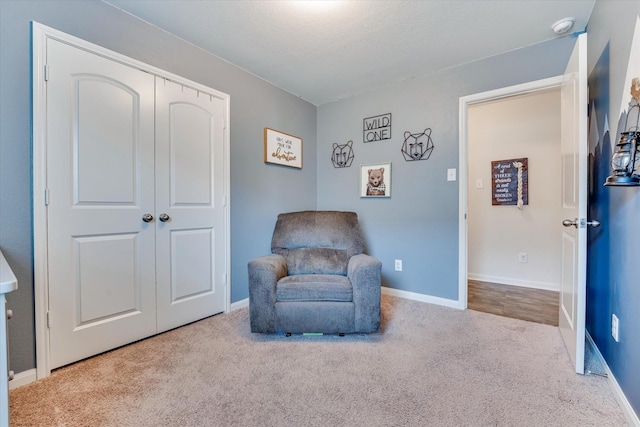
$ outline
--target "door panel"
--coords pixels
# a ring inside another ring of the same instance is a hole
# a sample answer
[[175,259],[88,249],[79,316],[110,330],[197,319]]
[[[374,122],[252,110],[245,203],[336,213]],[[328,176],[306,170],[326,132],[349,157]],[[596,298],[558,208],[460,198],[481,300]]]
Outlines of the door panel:
[[[136,154],[139,141],[137,137],[139,125],[137,117],[140,102],[139,95],[119,82],[99,76],[82,74],[73,76],[73,83],[75,90],[73,112],[77,125],[74,129],[78,136],[74,138],[74,176],[76,203],[81,204],[119,203],[133,205],[136,201]],[[114,167],[118,168],[118,174],[112,173]]]
[[[176,230],[171,233],[171,270],[172,274],[171,281],[171,304],[175,303],[186,298],[194,297],[213,292],[213,274],[211,261],[202,263],[202,259],[215,260],[215,254],[211,252],[214,247],[214,237],[212,228],[195,230]],[[201,255],[193,258],[192,251]]]
[[48,215],[48,272],[51,369],[139,339],[155,333],[155,239],[153,226],[142,222],[141,216],[154,208],[154,76],[50,39],[47,43],[47,63],[50,70],[47,86],[47,185],[49,196]]
[[140,311],[136,285],[136,240],[137,234],[119,234],[115,235],[94,236],[74,238],[73,261],[76,276],[75,281],[78,285],[75,304],[77,312],[78,326],[83,328],[92,323],[100,322],[127,314]]
[[158,79],[156,89],[156,212],[168,214],[169,220],[157,223],[157,315],[159,332],[224,311],[226,303],[224,209],[225,200],[224,187],[224,100],[166,80]]
[[170,148],[170,157],[171,206],[199,206],[212,207],[213,183],[212,177],[214,156],[212,144],[214,136],[212,132],[216,124],[213,120],[210,112],[195,105],[182,102],[171,103],[169,112]]
[[585,320],[586,300],[586,222],[587,200],[587,152],[588,148],[587,133],[587,78],[586,61],[587,37],[586,33],[579,36],[567,66],[561,91],[561,151],[563,168],[562,173],[562,203],[563,219],[575,221],[575,225],[569,225],[562,228],[563,236],[562,280],[560,296],[559,327],[566,346],[577,373],[584,373]]

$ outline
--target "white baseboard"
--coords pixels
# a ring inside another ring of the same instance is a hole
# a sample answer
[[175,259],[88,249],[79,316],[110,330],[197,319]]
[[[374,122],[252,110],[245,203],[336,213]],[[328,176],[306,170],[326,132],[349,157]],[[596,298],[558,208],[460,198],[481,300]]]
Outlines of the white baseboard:
[[404,291],[386,287],[381,288],[383,294],[394,296],[417,301],[424,302],[459,309],[463,309],[460,301],[448,299],[422,294],[406,291]]
[[230,312],[233,311],[244,308],[249,306],[249,298],[245,298],[245,299],[235,302],[230,305]]
[[626,417],[630,425],[636,427],[640,427],[640,419],[632,407],[607,364],[601,353],[587,330],[586,334],[587,342],[591,347],[596,357],[603,365],[612,390]]
[[508,285],[537,289],[555,291],[560,291],[560,285],[556,283],[542,282],[519,279],[481,274],[468,272],[468,279],[473,280],[492,283]]
[[9,389],[12,390],[19,387],[29,384],[36,381],[37,379],[36,369],[34,368],[32,369],[15,374],[13,379],[9,383]]

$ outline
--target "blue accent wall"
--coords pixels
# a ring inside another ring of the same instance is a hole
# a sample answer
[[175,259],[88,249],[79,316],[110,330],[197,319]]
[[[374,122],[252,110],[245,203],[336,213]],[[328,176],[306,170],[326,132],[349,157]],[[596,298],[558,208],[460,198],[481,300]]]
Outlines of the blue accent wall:
[[[640,271],[639,265],[640,241],[640,188],[604,187],[605,178],[611,173],[610,163],[611,155],[624,124],[626,113],[620,110],[620,104],[629,102],[631,81],[626,81],[630,58],[639,54],[630,50],[637,18],[640,13],[640,2],[619,2],[597,1],[588,28],[589,39],[588,54],[590,66],[589,82],[590,98],[589,136],[590,142],[590,170],[589,217],[601,221],[602,227],[589,230],[588,241],[587,304],[586,327],[636,414],[640,414]],[[619,343],[612,339],[611,324],[612,313],[619,317]]]

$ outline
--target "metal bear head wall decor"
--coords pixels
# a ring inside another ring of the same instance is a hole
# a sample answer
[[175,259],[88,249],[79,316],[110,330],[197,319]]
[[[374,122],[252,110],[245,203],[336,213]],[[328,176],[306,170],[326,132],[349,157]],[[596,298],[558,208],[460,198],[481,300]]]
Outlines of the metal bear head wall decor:
[[407,130],[404,134],[404,142],[401,151],[406,161],[424,160],[428,160],[433,151],[434,145],[430,135],[432,131],[431,128],[427,128],[422,132],[413,134]]
[[341,168],[350,167],[354,159],[354,152],[352,146],[354,142],[350,140],[344,144],[340,145],[336,143],[333,144],[333,150],[331,158],[333,164],[335,168]]

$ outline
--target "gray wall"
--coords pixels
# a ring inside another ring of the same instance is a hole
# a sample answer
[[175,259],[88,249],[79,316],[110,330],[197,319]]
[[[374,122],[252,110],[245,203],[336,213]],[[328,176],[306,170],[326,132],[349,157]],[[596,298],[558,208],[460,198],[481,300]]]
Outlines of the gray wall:
[[[231,98],[231,290],[232,302],[248,297],[246,264],[251,258],[269,252],[271,235],[277,212],[316,208],[316,107],[208,53],[99,1],[25,1],[1,0],[0,7],[0,247],[19,280],[19,289],[7,296],[8,305],[15,313],[9,329],[11,369],[21,372],[35,367],[32,229],[30,118],[31,105],[30,34],[30,20],[38,22],[229,94]],[[268,126],[303,138],[303,166],[302,170],[263,164],[263,130]]]
[[[640,1],[597,1],[588,26],[588,49],[590,105],[593,109],[590,115],[590,144],[592,157],[590,179],[594,183],[589,197],[589,216],[601,222],[601,227],[589,230],[587,285],[587,310],[586,327],[636,414],[640,417],[640,371],[638,364],[640,357],[640,318],[638,311],[640,307],[640,283],[637,256],[640,239],[640,230],[637,226],[640,218],[640,188],[603,187],[604,181],[611,172],[610,162],[612,150],[619,138],[624,122],[621,109],[628,110],[631,81],[627,79],[627,71],[632,57],[637,62],[640,51],[631,51],[634,32],[640,11]],[[619,343],[611,337],[611,325],[612,313],[619,317]],[[640,77],[640,70],[634,69],[630,77]],[[609,123],[610,131],[605,130],[605,120]]]
[[[318,107],[318,207],[355,210],[360,216],[371,253],[382,261],[384,286],[452,300],[458,300],[458,182],[446,182],[447,168],[458,168],[458,150],[459,97],[563,74],[575,37],[568,36],[461,66],[397,83],[381,89]],[[363,199],[359,197],[359,164],[392,161],[393,190],[390,199]],[[401,153],[404,131],[418,132],[430,127],[435,148],[429,160],[406,162]],[[392,112],[392,140],[363,143],[362,132],[363,118]],[[331,162],[332,143],[342,144],[349,140],[354,140],[355,160],[350,168],[336,169]],[[403,259],[403,272],[394,272],[394,259]]]

